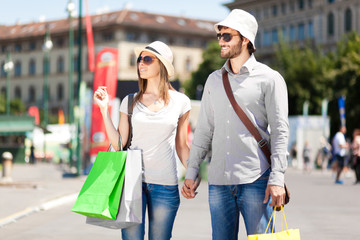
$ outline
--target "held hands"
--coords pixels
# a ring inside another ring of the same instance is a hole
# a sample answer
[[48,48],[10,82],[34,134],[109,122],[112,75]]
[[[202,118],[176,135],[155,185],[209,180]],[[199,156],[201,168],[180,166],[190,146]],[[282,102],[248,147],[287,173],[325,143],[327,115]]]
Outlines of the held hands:
[[264,204],[268,202],[269,201],[269,197],[271,194],[272,200],[272,201],[269,205],[269,206],[274,207],[276,206],[277,207],[283,206],[285,203],[285,188],[280,186],[272,185],[267,185],[267,187],[265,193],[265,197],[263,202]]
[[185,179],[183,186],[181,190],[182,195],[186,198],[189,199],[195,198],[196,194],[197,194],[196,190],[200,184],[201,180],[200,175],[195,181],[191,179]]
[[94,100],[96,103],[100,108],[102,110],[106,109],[109,103],[109,97],[105,86],[99,86],[97,90],[94,93]]

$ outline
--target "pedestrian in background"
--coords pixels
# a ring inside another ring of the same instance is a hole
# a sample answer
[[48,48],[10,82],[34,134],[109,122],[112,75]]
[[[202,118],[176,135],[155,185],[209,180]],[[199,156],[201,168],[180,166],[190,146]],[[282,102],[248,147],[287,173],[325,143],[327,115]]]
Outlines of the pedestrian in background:
[[[170,239],[175,218],[180,202],[176,163],[178,156],[185,168],[189,153],[189,148],[187,144],[187,131],[189,114],[191,107],[190,99],[183,94],[174,90],[169,81],[169,77],[174,76],[173,53],[167,45],[160,41],[156,41],[143,48],[136,48],[135,53],[137,57],[137,70],[139,82],[139,91],[134,96],[132,105],[133,111],[131,118],[133,136],[131,142],[130,149],[142,149],[143,171],[142,197],[143,201],[143,222],[139,225],[122,229],[122,240],[135,240],[144,239],[145,229],[145,213],[147,208],[148,217],[149,239],[164,240]],[[113,146],[118,146],[119,133],[121,137],[123,146],[127,143],[129,130],[128,115],[128,95],[122,102],[120,108],[120,121],[117,131],[113,125],[108,110],[109,99],[106,88],[100,87],[94,92],[94,100],[99,105],[105,125],[108,138]]]
[[310,160],[311,154],[311,149],[309,145],[309,142],[307,141],[306,140],[304,145],[303,152],[303,156],[304,168],[304,172],[310,172],[311,170],[311,158]]
[[333,139],[333,144],[336,166],[336,176],[335,183],[338,184],[343,184],[343,180],[340,180],[341,174],[344,168],[345,164],[346,153],[349,147],[348,143],[346,141],[345,136],[346,132],[346,128],[345,126],[341,126],[338,131],[335,135]]
[[[241,213],[248,235],[253,234],[264,233],[274,206],[282,206],[285,200],[284,175],[287,165],[287,151],[289,130],[288,121],[288,107],[287,88],[283,77],[277,72],[256,60],[254,55],[255,49],[255,41],[258,25],[254,16],[243,10],[234,9],[225,19],[214,26],[221,49],[221,57],[227,60],[222,69],[217,70],[209,75],[204,88],[198,122],[191,147],[185,181],[181,193],[187,198],[194,198],[196,187],[195,180],[199,173],[200,165],[211,147],[212,154],[208,172],[209,198],[213,239],[221,239],[232,240],[238,238],[239,219]],[[227,71],[231,87],[236,101],[244,110],[271,149],[271,166],[254,138],[236,114],[229,101],[222,82],[222,71]],[[271,132],[266,131],[270,126]]]
[[351,145],[352,153],[352,168],[354,169],[356,178],[355,184],[360,184],[360,129],[355,129],[353,133],[353,140]]

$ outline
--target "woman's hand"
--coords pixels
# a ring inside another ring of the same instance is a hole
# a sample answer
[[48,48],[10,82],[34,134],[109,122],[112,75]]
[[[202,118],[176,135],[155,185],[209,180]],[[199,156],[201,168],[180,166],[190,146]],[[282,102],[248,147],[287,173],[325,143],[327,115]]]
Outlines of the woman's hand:
[[101,111],[107,109],[109,102],[109,97],[105,86],[99,86],[97,90],[94,93],[94,100],[99,107]]

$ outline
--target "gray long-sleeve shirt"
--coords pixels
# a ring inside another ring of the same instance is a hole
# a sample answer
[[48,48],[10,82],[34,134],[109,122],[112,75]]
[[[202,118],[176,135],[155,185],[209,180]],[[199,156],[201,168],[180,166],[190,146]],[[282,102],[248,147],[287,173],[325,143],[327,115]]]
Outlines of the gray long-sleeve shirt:
[[[222,185],[244,184],[253,182],[263,174],[269,167],[268,161],[257,144],[256,140],[246,128],[233,109],[227,97],[222,81],[221,69],[210,74],[205,85],[202,99],[200,112],[193,141],[191,147],[186,176],[187,179],[195,179],[199,171],[199,167],[211,147],[212,153],[209,168],[208,178],[209,184]],[[284,182],[284,175],[287,165],[287,150],[289,129],[288,122],[288,101],[286,84],[280,73],[257,61],[252,54],[236,75],[229,69],[227,61],[223,67],[228,73],[230,84],[237,102],[257,128],[262,136],[269,142],[271,151],[271,171],[268,184],[282,186]]]

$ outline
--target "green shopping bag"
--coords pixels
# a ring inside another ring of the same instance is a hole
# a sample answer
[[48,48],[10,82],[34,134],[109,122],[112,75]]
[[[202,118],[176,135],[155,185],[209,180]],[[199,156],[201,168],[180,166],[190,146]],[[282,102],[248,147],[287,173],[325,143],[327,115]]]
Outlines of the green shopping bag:
[[125,176],[125,166],[127,151],[118,151],[116,152],[99,152],[92,168],[82,188],[72,209],[72,211],[83,215],[92,217],[115,220],[117,215]]

